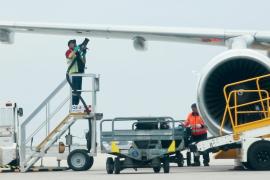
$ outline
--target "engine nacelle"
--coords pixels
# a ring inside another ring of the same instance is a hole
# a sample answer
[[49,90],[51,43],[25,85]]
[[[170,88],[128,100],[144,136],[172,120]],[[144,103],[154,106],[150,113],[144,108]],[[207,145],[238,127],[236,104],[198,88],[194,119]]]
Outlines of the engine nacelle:
[[143,37],[138,36],[134,38],[133,41],[133,45],[136,50],[142,51],[147,50],[147,42],[145,38]]
[[[220,131],[220,126],[224,112],[225,108],[225,101],[223,91],[223,87],[227,84],[238,81],[262,75],[270,73],[270,61],[268,57],[256,51],[247,49],[233,49],[225,52],[213,58],[213,59],[205,68],[202,72],[198,87],[198,106],[200,113],[202,117],[205,121],[211,134],[214,135],[218,135]],[[236,89],[254,89],[254,84],[247,84],[243,86],[236,87]],[[225,125],[224,133],[231,133],[231,128],[229,123]],[[251,97],[243,97],[246,98],[253,98]],[[270,90],[270,83],[269,88]]]
[[3,43],[12,44],[14,40],[14,33],[9,31],[9,30],[4,29],[0,29],[0,43]]

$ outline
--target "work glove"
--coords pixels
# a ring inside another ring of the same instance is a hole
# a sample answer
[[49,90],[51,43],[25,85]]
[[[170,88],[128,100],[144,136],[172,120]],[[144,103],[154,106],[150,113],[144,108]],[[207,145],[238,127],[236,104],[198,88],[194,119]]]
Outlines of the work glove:
[[196,124],[195,127],[198,128],[202,128],[202,125],[200,124]]
[[78,47],[77,45],[74,49],[75,52],[78,52],[80,49],[79,45]]

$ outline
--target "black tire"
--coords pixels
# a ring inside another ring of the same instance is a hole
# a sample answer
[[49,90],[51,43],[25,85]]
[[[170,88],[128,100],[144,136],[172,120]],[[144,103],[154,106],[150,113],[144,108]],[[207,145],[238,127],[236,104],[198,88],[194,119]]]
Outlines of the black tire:
[[260,141],[256,142],[252,145],[249,147],[248,154],[248,166],[250,166],[250,169],[257,170],[270,170],[270,142],[268,141]]
[[184,162],[179,163],[178,161],[177,166],[179,167],[183,167],[184,166]]
[[181,152],[177,152],[176,154],[177,164],[178,167],[183,167],[184,165],[184,160],[183,156]]
[[153,167],[154,172],[156,173],[160,173],[161,167],[159,166],[155,167]]
[[106,161],[106,168],[107,174],[113,174],[114,170],[114,162],[112,157],[108,157]]
[[248,162],[242,162],[242,164],[246,169],[250,169],[251,170],[252,169]]
[[67,161],[69,168],[75,171],[84,171],[89,170],[92,166],[94,161],[93,157],[90,157],[87,152],[86,150],[80,149],[75,149],[77,150],[73,150],[68,156]]
[[14,166],[19,166],[19,160],[17,159],[13,160],[7,165]]
[[169,157],[165,157],[163,160],[163,167],[164,173],[169,173],[170,171],[170,162]]
[[116,174],[120,174],[121,169],[121,165],[120,158],[118,157],[116,157],[114,161],[114,173]]

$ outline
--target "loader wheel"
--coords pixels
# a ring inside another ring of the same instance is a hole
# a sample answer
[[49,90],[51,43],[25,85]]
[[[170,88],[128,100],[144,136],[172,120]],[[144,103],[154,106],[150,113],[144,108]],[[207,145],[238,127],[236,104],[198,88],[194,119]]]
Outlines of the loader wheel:
[[89,170],[92,166],[94,161],[93,157],[90,157],[87,152],[86,150],[80,149],[75,149],[77,150],[73,150],[68,156],[67,161],[69,168],[70,168],[75,171],[84,171]]
[[249,147],[248,154],[248,164],[252,170],[270,170],[270,142],[268,141],[259,141],[255,143]]
[[108,157],[106,163],[106,168],[107,174],[113,174],[114,168],[114,162],[112,157]]
[[183,167],[184,165],[184,161],[183,156],[181,152],[177,152],[176,154],[177,162],[178,167]]
[[121,169],[121,165],[120,158],[118,157],[116,157],[114,161],[114,173],[116,174],[120,174]]
[[156,173],[160,173],[161,167],[159,166],[155,167],[153,167],[154,172]]
[[252,169],[248,162],[242,162],[242,165],[247,169]]
[[163,160],[163,167],[164,173],[169,173],[170,169],[170,161],[168,157],[165,157]]

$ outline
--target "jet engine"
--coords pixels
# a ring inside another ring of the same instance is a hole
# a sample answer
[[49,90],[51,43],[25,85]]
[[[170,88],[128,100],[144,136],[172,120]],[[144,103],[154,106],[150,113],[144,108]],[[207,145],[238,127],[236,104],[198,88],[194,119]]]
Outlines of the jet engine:
[[138,37],[134,37],[133,41],[133,45],[136,50],[142,51],[147,50],[147,42],[145,38],[144,37],[136,36]]
[[8,30],[0,29],[0,43],[12,44],[14,40],[14,33],[13,33]]
[[[211,134],[215,136],[219,134],[220,130],[220,127],[226,105],[224,96],[223,91],[224,86],[227,84],[270,73],[270,61],[268,57],[261,53],[253,50],[247,49],[233,49],[225,52],[213,58],[213,59],[205,68],[202,72],[198,87],[198,96],[197,98],[199,111],[202,117],[205,121]],[[250,93],[244,93],[242,94],[238,94],[239,101],[245,102],[253,100],[258,97],[256,97]],[[238,86],[234,86],[234,88],[229,90],[247,89],[245,90],[256,89],[256,84],[252,83],[247,83]],[[226,135],[226,133],[230,133],[232,129],[228,120],[223,131]],[[262,82],[264,87],[270,89],[269,81]],[[243,121],[253,121],[250,119],[246,119]]]

